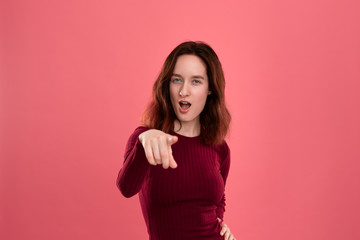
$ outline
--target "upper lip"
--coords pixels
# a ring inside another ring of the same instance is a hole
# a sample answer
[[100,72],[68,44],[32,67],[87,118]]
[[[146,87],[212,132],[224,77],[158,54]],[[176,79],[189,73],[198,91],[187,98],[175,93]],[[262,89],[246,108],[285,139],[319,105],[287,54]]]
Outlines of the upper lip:
[[185,100],[179,100],[179,103],[184,103],[185,102],[191,104],[189,101]]

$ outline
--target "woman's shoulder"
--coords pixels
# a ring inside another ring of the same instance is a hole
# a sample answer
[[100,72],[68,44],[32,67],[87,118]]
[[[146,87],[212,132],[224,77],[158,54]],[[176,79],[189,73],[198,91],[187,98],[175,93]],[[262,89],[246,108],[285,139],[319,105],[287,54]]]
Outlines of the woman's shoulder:
[[225,160],[230,154],[230,149],[228,145],[226,140],[224,139],[222,143],[216,146],[216,151],[217,149],[218,153],[222,160]]
[[130,145],[134,145],[138,138],[140,134],[150,129],[151,128],[149,128],[145,126],[139,126],[135,128],[131,134],[128,140],[128,142]]
[[230,155],[230,150],[229,146],[226,141],[225,138],[223,142],[223,143],[219,145],[221,146],[219,146],[221,154],[223,157],[224,159],[229,153]]
[[137,126],[131,135],[131,137],[135,137],[136,138],[142,133],[150,129],[151,128],[142,125],[138,125],[140,126]]
[[136,128],[134,131],[135,132],[143,132],[148,130],[151,128],[144,126],[141,125],[137,127]]

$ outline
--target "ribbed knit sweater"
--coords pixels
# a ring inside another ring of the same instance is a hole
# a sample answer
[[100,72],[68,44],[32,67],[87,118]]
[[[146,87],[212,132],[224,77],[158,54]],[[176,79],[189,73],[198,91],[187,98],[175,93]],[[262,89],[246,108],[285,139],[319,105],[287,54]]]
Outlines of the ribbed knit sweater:
[[220,145],[205,145],[201,140],[201,136],[189,137],[178,134],[173,131],[169,133],[178,137],[178,141],[172,145],[173,156],[178,166],[174,169],[170,168],[164,169],[160,164],[155,166],[148,164],[142,144],[138,138],[141,133],[150,129],[142,126],[135,129],[128,141],[125,152],[123,165],[119,172],[116,183],[122,194],[126,197],[131,197],[138,193],[143,215],[146,223],[149,239],[156,240],[225,239],[220,234],[221,228],[217,218],[223,219],[225,208],[225,185],[230,165],[230,150],[226,142]]

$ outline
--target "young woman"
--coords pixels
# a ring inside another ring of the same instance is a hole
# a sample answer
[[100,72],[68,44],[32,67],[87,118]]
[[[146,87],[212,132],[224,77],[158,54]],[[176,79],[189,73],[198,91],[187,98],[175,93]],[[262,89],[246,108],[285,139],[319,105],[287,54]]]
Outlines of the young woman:
[[129,139],[126,147],[124,164],[118,175],[117,185],[124,197],[130,197],[138,193],[143,213],[150,239],[163,240],[216,239],[235,240],[229,228],[223,221],[223,217],[225,209],[225,185],[230,165],[230,150],[224,138],[227,134],[231,117],[226,107],[224,94],[225,82],[221,64],[216,54],[210,46],[202,42],[184,42],[178,46],[169,54],[153,87],[153,99],[145,111],[142,118],[142,125],[135,129]]

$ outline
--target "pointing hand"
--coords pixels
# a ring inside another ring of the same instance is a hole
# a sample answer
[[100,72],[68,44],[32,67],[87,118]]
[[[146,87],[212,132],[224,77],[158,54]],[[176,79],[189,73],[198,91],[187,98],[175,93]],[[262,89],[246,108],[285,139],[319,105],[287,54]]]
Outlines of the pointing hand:
[[163,168],[166,169],[170,166],[172,168],[176,168],[177,164],[173,158],[171,145],[177,142],[179,137],[173,136],[156,129],[151,129],[146,131],[139,135],[139,139],[144,149],[147,160],[152,165],[162,164]]

